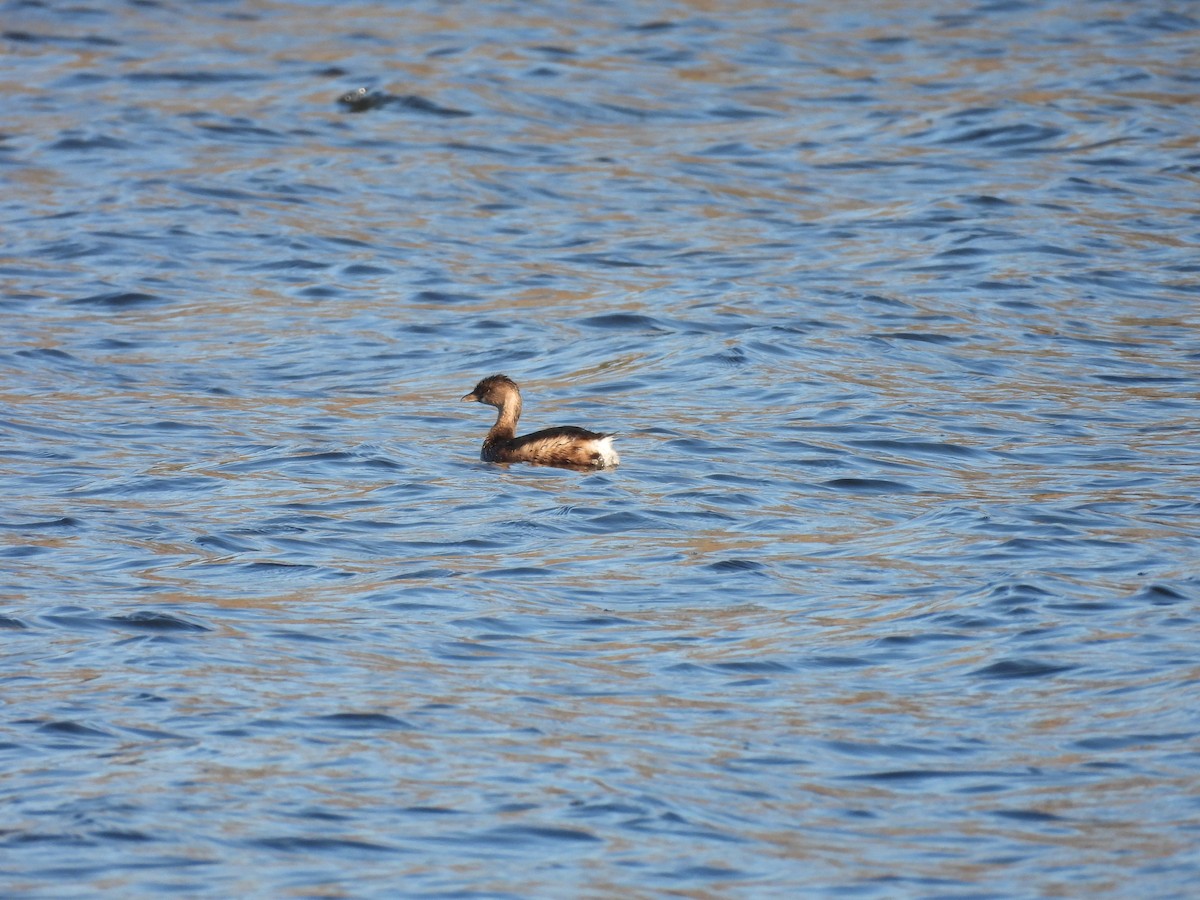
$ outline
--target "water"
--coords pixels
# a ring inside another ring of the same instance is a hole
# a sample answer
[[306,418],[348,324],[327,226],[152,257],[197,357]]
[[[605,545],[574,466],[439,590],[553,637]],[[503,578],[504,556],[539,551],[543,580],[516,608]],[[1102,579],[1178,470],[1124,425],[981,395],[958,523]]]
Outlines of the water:
[[[1200,870],[1200,722],[1196,715],[1200,509],[1196,7],[1109,2],[726,4],[606,4],[2,3],[0,471],[0,892],[7,896],[842,896],[868,897],[1191,896]],[[523,384],[528,430],[560,423],[620,432],[621,468],[594,474],[477,461],[491,412],[456,399],[494,371]],[[357,114],[336,99],[361,85],[395,99]]]

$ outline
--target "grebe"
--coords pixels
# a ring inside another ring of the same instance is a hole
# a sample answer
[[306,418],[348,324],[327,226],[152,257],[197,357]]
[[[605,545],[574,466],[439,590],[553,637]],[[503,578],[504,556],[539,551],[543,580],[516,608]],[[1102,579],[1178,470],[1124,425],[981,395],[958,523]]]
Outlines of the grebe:
[[598,433],[572,426],[551,427],[516,438],[516,426],[523,406],[518,385],[505,375],[498,374],[482,379],[471,392],[461,398],[463,402],[478,402],[498,408],[499,414],[483,443],[480,458],[488,462],[523,462],[570,467],[605,468],[618,465],[620,459],[612,444],[614,435]]

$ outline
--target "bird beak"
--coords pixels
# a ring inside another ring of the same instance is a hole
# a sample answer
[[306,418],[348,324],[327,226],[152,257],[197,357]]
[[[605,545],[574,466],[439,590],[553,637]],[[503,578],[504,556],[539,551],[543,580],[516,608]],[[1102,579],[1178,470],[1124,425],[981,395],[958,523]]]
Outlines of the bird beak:
[[473,392],[465,395],[460,399],[460,402],[477,402],[478,399]]

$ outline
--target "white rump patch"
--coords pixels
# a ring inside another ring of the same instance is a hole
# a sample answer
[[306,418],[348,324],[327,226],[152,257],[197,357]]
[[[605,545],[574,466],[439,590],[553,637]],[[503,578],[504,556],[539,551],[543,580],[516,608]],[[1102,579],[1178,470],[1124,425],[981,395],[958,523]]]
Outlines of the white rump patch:
[[610,435],[602,438],[595,442],[596,451],[599,455],[600,464],[604,467],[609,467],[618,465],[620,461],[620,457],[612,444],[614,436]]

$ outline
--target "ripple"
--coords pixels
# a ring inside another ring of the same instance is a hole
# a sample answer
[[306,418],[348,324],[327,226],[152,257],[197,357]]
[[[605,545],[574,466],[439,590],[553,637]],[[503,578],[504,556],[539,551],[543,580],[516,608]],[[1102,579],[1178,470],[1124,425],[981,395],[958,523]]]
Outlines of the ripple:
[[716,572],[763,572],[767,567],[761,563],[753,560],[741,559],[726,559],[710,564],[708,568]]
[[376,713],[337,713],[314,717],[312,721],[319,726],[328,726],[340,729],[373,731],[378,730],[412,730],[414,726],[407,722],[389,715]]
[[1043,661],[1024,659],[1013,659],[1000,661],[974,671],[970,674],[980,677],[992,679],[1012,679],[1041,678],[1054,675],[1073,670],[1075,666],[1065,665],[1057,665]]
[[940,139],[939,142],[947,144],[970,143],[986,147],[1008,148],[1049,141],[1063,136],[1062,130],[1052,127],[1024,123],[1013,125],[971,128]]
[[278,852],[297,854],[333,854],[342,856],[348,853],[352,855],[363,853],[371,854],[382,853],[395,853],[396,849],[376,842],[347,838],[286,836],[280,837],[257,838],[250,842],[254,846]]
[[39,725],[37,730],[47,735],[80,738],[91,738],[110,739],[114,736],[105,731],[68,720],[61,720],[46,723]]
[[73,303],[104,307],[116,309],[134,308],[163,302],[163,298],[152,294],[132,291],[118,291],[92,295],[75,299]]
[[822,486],[837,491],[856,493],[907,493],[916,491],[915,487],[906,483],[885,479],[848,477],[829,480],[822,483]]
[[207,632],[212,630],[204,626],[186,619],[166,613],[142,610],[125,615],[108,617],[108,621],[118,626],[153,632]]
[[585,830],[559,827],[511,825],[494,829],[482,835],[474,835],[471,840],[514,845],[541,845],[566,843],[571,844],[600,842],[599,838]]
[[579,324],[585,327],[605,330],[628,331],[664,331],[668,329],[654,317],[638,314],[614,313],[588,317],[578,320]]
[[952,443],[924,441],[871,439],[846,441],[851,446],[872,449],[894,451],[901,455],[907,455],[958,458],[984,458],[989,454],[974,448]]

